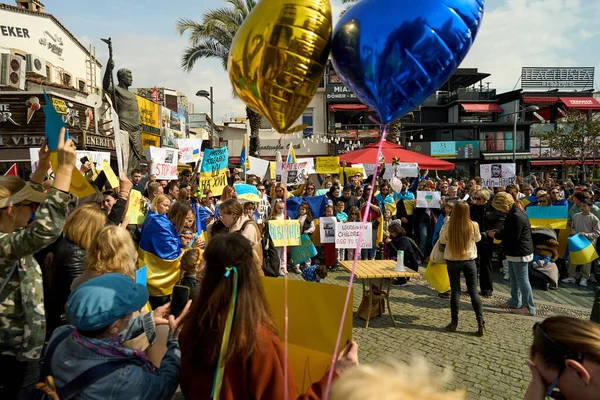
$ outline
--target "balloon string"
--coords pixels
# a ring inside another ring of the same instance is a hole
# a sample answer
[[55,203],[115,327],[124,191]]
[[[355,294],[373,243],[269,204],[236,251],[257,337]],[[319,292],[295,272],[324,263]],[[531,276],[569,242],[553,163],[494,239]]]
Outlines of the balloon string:
[[[287,251],[288,247],[287,234],[287,227],[284,224],[284,230],[286,233],[284,236],[284,241],[283,264],[285,266],[284,281],[284,399],[289,399],[289,387],[288,354],[288,282],[287,259]],[[281,173],[282,181],[284,192],[284,223],[287,221],[287,199],[288,195],[287,178],[287,174]],[[287,162],[288,153],[285,163]],[[285,176],[285,183],[283,181]]]
[[371,189],[368,199],[364,214],[362,220],[362,225],[363,229],[361,229],[358,241],[358,245],[354,255],[353,266],[350,275],[349,283],[337,336],[330,369],[328,376],[327,383],[323,399],[327,400],[333,377],[333,375],[338,349],[340,345],[343,328],[352,290],[353,281],[359,255],[360,255],[361,247],[363,241],[366,222],[370,214],[370,210],[374,193],[375,183],[377,179],[379,164],[379,159],[381,158],[383,145],[387,131],[387,123],[384,127],[378,147],[378,152],[372,179]]

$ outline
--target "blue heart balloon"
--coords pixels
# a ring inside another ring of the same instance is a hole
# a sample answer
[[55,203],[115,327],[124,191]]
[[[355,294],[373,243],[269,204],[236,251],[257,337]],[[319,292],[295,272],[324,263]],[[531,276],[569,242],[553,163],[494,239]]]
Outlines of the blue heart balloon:
[[376,111],[384,125],[401,117],[418,106],[445,83],[466,56],[480,26],[484,7],[484,0],[363,0],[344,14],[334,30],[331,56],[334,67],[343,82],[364,103]]

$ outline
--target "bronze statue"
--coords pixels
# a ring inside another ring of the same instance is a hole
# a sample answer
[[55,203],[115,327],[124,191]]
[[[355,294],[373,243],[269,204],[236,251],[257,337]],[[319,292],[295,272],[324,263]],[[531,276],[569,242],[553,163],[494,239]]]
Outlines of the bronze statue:
[[130,150],[128,168],[127,174],[129,175],[133,169],[139,169],[141,159],[143,154],[141,134],[142,130],[141,120],[136,95],[128,90],[133,81],[132,74],[130,70],[124,68],[117,71],[117,75],[118,85],[111,84],[112,78],[112,74],[115,65],[111,53],[110,55],[103,81],[103,88],[105,91],[113,94],[113,104],[119,117],[120,129],[128,132],[129,136]]

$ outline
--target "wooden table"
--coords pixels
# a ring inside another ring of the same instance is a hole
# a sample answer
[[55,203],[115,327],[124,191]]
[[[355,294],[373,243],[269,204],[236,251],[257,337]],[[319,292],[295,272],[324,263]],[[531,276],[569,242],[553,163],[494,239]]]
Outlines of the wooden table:
[[[367,302],[367,315],[365,328],[368,328],[369,322],[371,315],[373,300],[378,300],[385,299],[388,309],[390,317],[395,326],[397,326],[392,314],[389,298],[393,278],[403,278],[420,277],[419,273],[407,268],[405,272],[399,272],[395,271],[396,261],[392,260],[366,260],[357,262],[355,273],[356,278],[361,279],[363,290],[363,295],[361,303],[358,309],[359,311],[364,302]],[[348,272],[352,271],[354,261],[340,261],[339,264]],[[380,293],[374,294],[372,288],[372,279],[380,279]],[[383,284],[384,280],[388,283],[387,290],[384,291]],[[365,286],[365,281],[368,281],[367,286]],[[358,316],[358,312],[354,316]]]

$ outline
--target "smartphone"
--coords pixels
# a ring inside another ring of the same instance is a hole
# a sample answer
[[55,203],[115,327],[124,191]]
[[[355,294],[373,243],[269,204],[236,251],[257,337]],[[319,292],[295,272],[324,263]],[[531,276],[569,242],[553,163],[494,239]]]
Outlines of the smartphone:
[[189,299],[190,295],[190,288],[186,286],[179,285],[175,285],[173,289],[173,294],[172,292],[171,299],[170,314],[174,315],[177,319],[185,307]]

